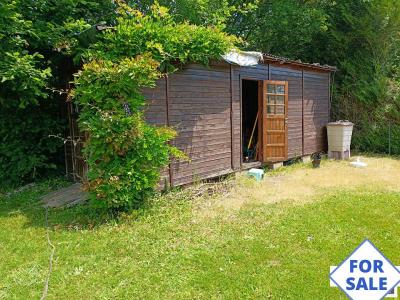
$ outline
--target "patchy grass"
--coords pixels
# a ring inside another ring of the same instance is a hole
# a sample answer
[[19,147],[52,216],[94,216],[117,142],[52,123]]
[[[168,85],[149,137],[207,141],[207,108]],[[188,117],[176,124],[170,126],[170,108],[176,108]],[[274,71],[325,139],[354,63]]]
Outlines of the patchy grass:
[[259,183],[249,179],[242,178],[229,197],[222,197],[215,202],[213,206],[231,209],[238,209],[249,203],[258,203],[263,204],[287,201],[299,204],[306,202],[313,201],[319,197],[339,191],[385,191],[400,192],[400,160],[394,159],[387,157],[361,157],[362,161],[367,162],[368,168],[362,169],[351,167],[347,161],[335,161],[323,160],[319,169],[312,169],[310,164],[297,163],[287,167],[281,168],[266,174],[267,179]]
[[[214,185],[199,185],[187,190],[178,190],[152,200],[142,209],[116,218],[106,213],[92,210],[85,206],[50,211],[51,239],[56,248],[53,270],[50,282],[49,299],[119,299],[128,298],[151,299],[241,299],[346,299],[338,289],[329,287],[329,265],[336,265],[365,238],[369,238],[395,263],[400,264],[398,237],[400,233],[399,186],[400,162],[392,159],[368,157],[369,169],[353,169],[346,163],[324,161],[320,170],[315,170],[306,165],[295,165],[270,174],[263,182],[257,183],[242,177]],[[62,186],[62,181],[41,184],[8,196],[0,196],[0,298],[40,298],[47,271],[49,251],[45,237],[44,210],[38,203],[39,197],[56,186]]]

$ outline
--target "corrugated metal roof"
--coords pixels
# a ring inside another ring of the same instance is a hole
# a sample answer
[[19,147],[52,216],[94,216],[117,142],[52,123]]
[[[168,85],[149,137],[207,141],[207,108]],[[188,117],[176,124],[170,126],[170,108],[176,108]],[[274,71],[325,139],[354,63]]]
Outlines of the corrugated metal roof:
[[260,52],[241,51],[239,50],[232,50],[221,57],[230,64],[236,64],[242,66],[251,66],[258,65],[261,60],[262,62],[263,58],[263,54]]

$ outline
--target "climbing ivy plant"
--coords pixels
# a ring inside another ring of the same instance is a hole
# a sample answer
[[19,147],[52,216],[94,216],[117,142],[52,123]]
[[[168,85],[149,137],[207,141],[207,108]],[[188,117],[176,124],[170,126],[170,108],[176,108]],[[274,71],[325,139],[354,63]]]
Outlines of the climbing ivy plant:
[[81,108],[79,123],[81,129],[88,133],[89,137],[85,144],[84,153],[89,167],[87,188],[91,193],[92,201],[96,206],[114,208],[129,208],[139,206],[146,197],[153,192],[160,179],[160,172],[169,162],[171,157],[183,158],[184,154],[168,143],[175,137],[176,132],[170,128],[153,126],[146,123],[143,112],[145,100],[141,92],[141,88],[154,86],[157,79],[167,74],[178,70],[181,65],[190,62],[208,64],[210,60],[217,59],[239,42],[236,38],[228,35],[215,28],[190,25],[186,23],[176,23],[170,16],[167,9],[158,5],[153,5],[150,14],[144,15],[120,1],[118,11],[120,15],[115,26],[105,31],[95,45],[86,55],[86,62],[82,69],[75,77],[75,88],[72,92],[73,99]]

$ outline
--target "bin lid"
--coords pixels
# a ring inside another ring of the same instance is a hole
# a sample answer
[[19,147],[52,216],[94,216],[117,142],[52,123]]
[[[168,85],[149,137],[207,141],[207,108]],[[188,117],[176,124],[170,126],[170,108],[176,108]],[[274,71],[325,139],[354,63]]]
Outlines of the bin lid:
[[331,122],[326,125],[328,126],[351,126],[355,125],[351,122],[347,120],[338,120],[340,121]]

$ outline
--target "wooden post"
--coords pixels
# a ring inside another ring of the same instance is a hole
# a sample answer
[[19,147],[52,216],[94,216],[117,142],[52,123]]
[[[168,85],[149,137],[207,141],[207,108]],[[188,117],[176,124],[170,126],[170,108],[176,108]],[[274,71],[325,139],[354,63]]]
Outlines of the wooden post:
[[271,66],[272,65],[268,64],[268,80],[271,80]]
[[232,64],[228,65],[230,66],[230,123],[231,143],[231,169],[234,170],[234,152],[233,154],[234,148],[234,138],[233,119],[233,96],[234,98],[233,91],[233,80],[234,76],[233,71]]
[[302,69],[302,156],[306,155],[305,154],[304,139],[304,69]]
[[[169,113],[169,81],[168,74],[165,75],[166,91],[166,122],[168,127],[170,126]],[[169,181],[170,187],[173,187],[173,178],[172,163],[170,162],[168,166],[169,177]]]
[[240,96],[239,102],[239,106],[240,124],[240,150],[239,152],[240,160],[239,167],[241,171],[243,167],[243,124],[242,126],[243,120],[243,114],[242,110],[243,100],[242,81],[242,76],[239,71],[239,89],[240,93],[239,98]]

